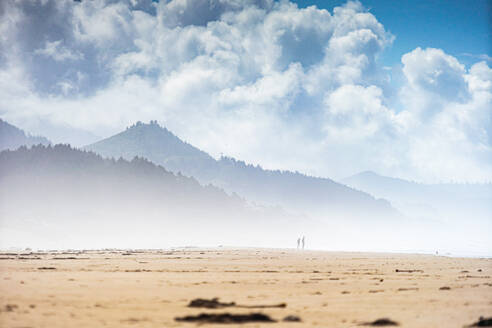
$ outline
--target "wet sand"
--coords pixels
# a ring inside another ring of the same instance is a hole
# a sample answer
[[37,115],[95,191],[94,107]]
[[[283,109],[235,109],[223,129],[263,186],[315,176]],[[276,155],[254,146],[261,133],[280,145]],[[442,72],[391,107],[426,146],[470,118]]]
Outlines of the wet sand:
[[[0,253],[0,327],[194,327],[198,324],[175,319],[189,316],[227,313],[231,315],[241,314],[262,313],[273,321],[241,324],[242,327],[357,327],[385,317],[403,327],[463,327],[475,323],[480,316],[492,317],[492,259],[456,258],[422,255],[359,253],[344,253],[259,249],[199,249],[192,248],[167,251],[90,251],[80,252]],[[210,299],[218,296],[219,302],[236,304],[214,309],[188,306],[195,298]],[[234,327],[240,324],[209,324],[205,327]],[[281,321],[288,316],[292,319],[300,318],[301,322]],[[285,307],[267,307],[285,303]]]

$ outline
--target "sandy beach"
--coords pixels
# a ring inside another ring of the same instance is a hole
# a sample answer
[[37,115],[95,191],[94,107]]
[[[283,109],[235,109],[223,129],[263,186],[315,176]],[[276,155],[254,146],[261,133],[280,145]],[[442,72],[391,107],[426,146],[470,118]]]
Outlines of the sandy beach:
[[[341,253],[314,251],[221,248],[211,249],[189,248],[157,251],[125,251],[115,250],[93,251],[1,253],[0,258],[0,327],[9,327],[193,327],[200,323],[191,317],[203,314],[202,319],[213,320],[220,317],[212,314],[230,314],[221,318],[235,318],[234,315],[258,313],[269,320],[242,324],[243,327],[351,327],[374,324],[396,324],[402,327],[463,327],[475,324],[480,316],[492,317],[492,259],[462,258],[407,254]],[[218,298],[206,307],[189,307],[190,302],[196,299],[212,300]],[[207,327],[240,325],[205,323]]]

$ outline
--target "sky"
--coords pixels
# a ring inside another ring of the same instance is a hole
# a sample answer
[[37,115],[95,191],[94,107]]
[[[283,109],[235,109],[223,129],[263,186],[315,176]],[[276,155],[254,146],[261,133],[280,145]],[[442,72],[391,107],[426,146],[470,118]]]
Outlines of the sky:
[[[492,54],[492,35],[491,31],[492,9],[492,2],[488,0],[474,0],[470,1],[454,0],[432,0],[428,1],[402,0],[395,1],[367,0],[362,2],[368,11],[376,17],[395,38],[392,44],[383,51],[381,58],[385,65],[392,66],[400,64],[402,55],[418,47],[425,48],[429,47],[445,49],[447,53],[459,59],[463,64],[470,65]],[[315,6],[329,10],[336,6],[343,5],[346,1],[337,0],[323,1],[304,0],[295,2],[301,7]]]
[[28,131],[48,137],[53,141],[81,146],[116,133],[137,121],[156,120],[181,138],[217,157],[223,154],[268,168],[295,170],[312,175],[339,179],[366,170],[422,182],[492,182],[492,88],[491,1],[397,1],[347,1],[195,0],[178,0],[154,2],[150,0],[94,1],[45,0],[19,1],[0,1],[0,117]]

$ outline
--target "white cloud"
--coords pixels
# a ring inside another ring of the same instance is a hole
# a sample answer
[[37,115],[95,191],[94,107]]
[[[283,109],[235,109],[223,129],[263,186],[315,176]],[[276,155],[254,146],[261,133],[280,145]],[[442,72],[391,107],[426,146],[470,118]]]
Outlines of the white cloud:
[[97,0],[93,1],[82,1],[80,4],[73,7],[72,20],[74,36],[81,41],[96,43],[100,47],[107,47],[116,43],[127,43],[127,38],[131,32],[131,25],[132,12],[128,5],[122,2],[112,3],[102,0]]
[[58,40],[51,42],[47,41],[45,47],[41,49],[38,49],[34,51],[35,54],[42,55],[53,58],[55,61],[76,60],[81,60],[84,58],[83,54],[77,51],[72,51],[66,47],[62,45],[62,40]]
[[439,179],[463,181],[470,180],[477,181],[489,179],[492,175],[492,96],[490,86],[492,82],[491,69],[483,62],[475,64],[468,72],[455,58],[437,49],[418,49],[402,57],[403,69],[409,83],[402,89],[401,96],[406,106],[405,114],[411,123],[408,130],[412,133],[409,137],[409,159],[414,169],[427,179],[434,177]]
[[[79,3],[71,1],[50,1],[35,4],[38,12],[51,19],[31,24],[22,3],[8,2],[0,20],[2,55],[0,65],[0,115],[10,121],[37,128],[34,132],[50,136],[51,126],[63,126],[107,137],[137,120],[158,120],[181,137],[215,155],[223,153],[271,168],[292,169],[323,176],[338,177],[369,169],[383,173],[424,180],[492,180],[491,118],[492,73],[485,61],[468,69],[455,58],[438,49],[416,49],[402,57],[403,73],[406,81],[400,90],[391,90],[399,96],[402,109],[392,109],[386,94],[389,73],[378,61],[378,56],[393,39],[381,23],[358,2],[351,2],[330,12],[313,7],[301,9],[289,1],[187,0],[123,2],[96,0]],[[42,35],[40,44],[33,36]]]
[[344,85],[328,95],[325,100],[326,110],[325,122],[328,136],[345,141],[351,141],[364,142],[364,139],[370,138],[379,133],[385,133],[397,127],[394,118],[395,114],[384,106],[382,100],[382,90],[375,86],[364,87],[359,85]]
[[484,62],[480,62],[473,65],[470,70],[468,75],[464,76],[468,83],[469,88],[472,93],[483,91],[484,92],[492,92],[492,69]]
[[478,54],[464,53],[461,55],[465,56],[479,59],[483,61],[492,61],[492,57],[487,54]]
[[437,96],[449,100],[464,100],[468,95],[464,75],[466,71],[463,65],[459,63],[457,59],[444,53],[443,50],[430,48],[424,50],[418,48],[402,56],[403,70],[411,88],[431,93],[433,97]]

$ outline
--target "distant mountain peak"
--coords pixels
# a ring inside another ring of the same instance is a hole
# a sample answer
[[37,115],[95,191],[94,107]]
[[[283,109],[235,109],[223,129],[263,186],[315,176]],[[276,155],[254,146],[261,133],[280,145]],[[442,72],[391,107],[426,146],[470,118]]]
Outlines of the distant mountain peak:
[[375,172],[370,170],[365,170],[367,171],[363,171],[354,175],[355,176],[366,176],[370,177],[371,176],[376,177],[380,177],[381,175]]
[[150,123],[141,122],[143,121],[138,121],[130,126],[125,129],[127,130],[132,129],[151,128],[159,128],[169,132],[166,128],[160,125],[157,120],[152,120],[148,122]]
[[180,143],[184,144],[189,145],[174,134],[165,127],[160,125],[156,120],[152,120],[147,123],[139,121],[129,126],[123,131],[113,136],[95,143],[83,148],[89,148],[95,145],[101,144],[109,140],[117,138],[125,137],[130,138],[134,138],[133,142],[140,143],[147,142],[150,140],[154,140],[155,143],[160,143],[172,140],[174,142]]
[[368,170],[361,172],[341,180],[344,183],[350,186],[356,186],[356,188],[360,188],[360,183],[379,183],[404,184],[414,184],[414,182],[408,181],[403,179],[387,176],[381,175],[373,171]]
[[156,120],[152,120],[148,123],[144,123],[139,121],[117,134],[108,138],[84,147],[84,149],[90,150],[100,154],[105,157],[110,157],[117,158],[122,157],[130,161],[134,156],[138,156],[146,158],[174,172],[184,171],[182,168],[185,162],[193,162],[201,168],[215,161],[211,156],[206,153],[182,140],[166,128],[162,126]]
[[0,120],[0,151],[7,149],[14,150],[21,146],[31,146],[40,144],[47,145],[52,144],[49,140],[43,137],[39,136],[35,136],[25,132],[25,131],[1,119]]

